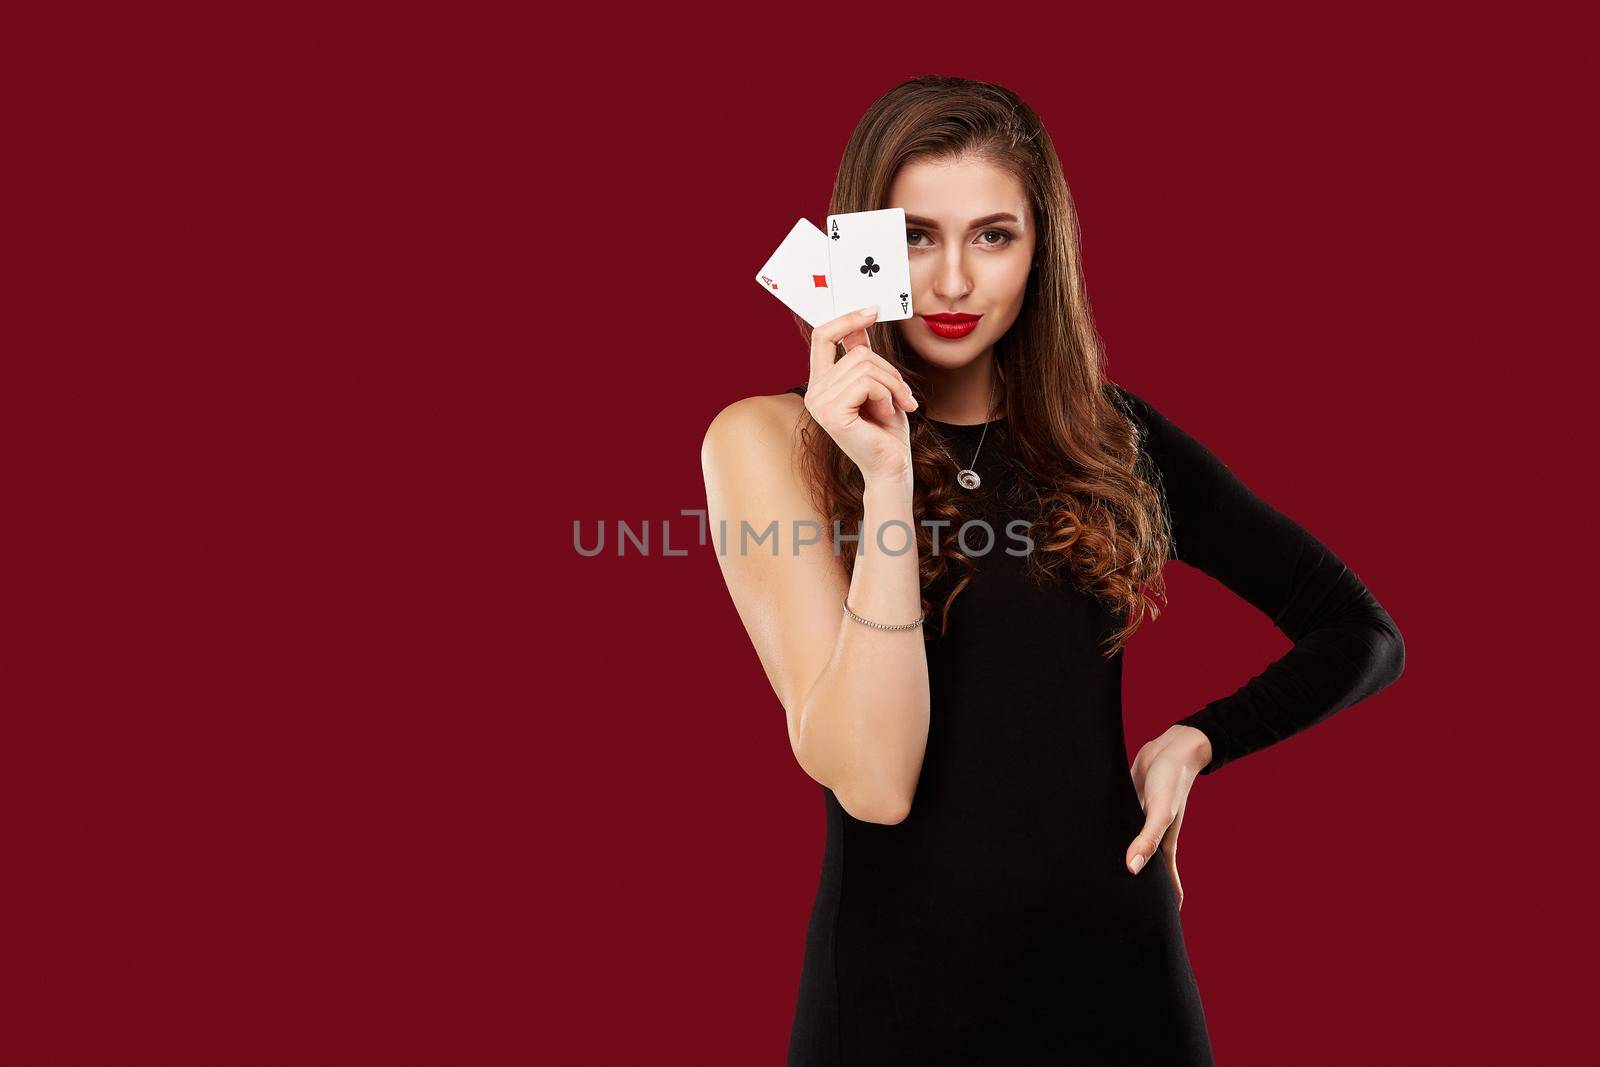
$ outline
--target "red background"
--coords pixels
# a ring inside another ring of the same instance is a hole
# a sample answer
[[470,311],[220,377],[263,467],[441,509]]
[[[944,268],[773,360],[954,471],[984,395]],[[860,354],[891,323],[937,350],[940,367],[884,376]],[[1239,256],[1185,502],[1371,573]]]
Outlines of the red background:
[[[799,214],[821,222],[845,138],[871,100],[905,77],[933,71],[993,79],[1021,93],[1046,121],[1079,204],[1088,281],[1113,378],[1147,397],[1361,573],[1405,632],[1409,664],[1390,691],[1196,784],[1183,833],[1184,928],[1222,1064],[1525,1063],[1575,1050],[1587,1016],[1592,854],[1590,624],[1560,573],[1591,547],[1572,492],[1587,482],[1591,285],[1593,86],[1578,80],[1592,36],[1557,8],[1494,17],[1447,5],[1326,10],[1230,5],[1168,13],[1071,9],[1059,25],[917,8],[892,34],[810,20],[741,37],[765,12],[730,10],[715,21],[607,10],[577,23],[461,10],[70,15],[9,33],[12,111],[11,462],[8,821],[8,1061],[45,1063],[781,1063],[823,839],[822,797],[789,754],[782,718],[711,555],[579,558],[571,523],[660,521],[704,504],[697,449],[710,417],[734,399],[800,384],[807,364],[788,316],[750,277]],[[1171,610],[1128,651],[1129,750],[1258,670],[1287,645],[1267,620],[1205,577],[1174,564]]]

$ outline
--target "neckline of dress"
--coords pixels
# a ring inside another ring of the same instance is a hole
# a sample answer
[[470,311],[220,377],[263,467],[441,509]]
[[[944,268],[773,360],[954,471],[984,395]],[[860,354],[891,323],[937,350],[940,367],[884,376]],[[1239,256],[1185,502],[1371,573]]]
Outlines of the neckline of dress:
[[960,431],[975,431],[1002,424],[1007,420],[1005,416],[979,423],[967,424],[950,423],[924,416],[925,420],[930,424],[939,428]]

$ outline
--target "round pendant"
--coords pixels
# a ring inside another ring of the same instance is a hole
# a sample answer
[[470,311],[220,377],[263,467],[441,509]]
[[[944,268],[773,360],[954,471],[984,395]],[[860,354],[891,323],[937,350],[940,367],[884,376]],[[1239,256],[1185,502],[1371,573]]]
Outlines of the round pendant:
[[957,480],[960,485],[967,489],[975,489],[979,487],[981,483],[980,477],[974,470],[968,469],[962,469],[957,476]]

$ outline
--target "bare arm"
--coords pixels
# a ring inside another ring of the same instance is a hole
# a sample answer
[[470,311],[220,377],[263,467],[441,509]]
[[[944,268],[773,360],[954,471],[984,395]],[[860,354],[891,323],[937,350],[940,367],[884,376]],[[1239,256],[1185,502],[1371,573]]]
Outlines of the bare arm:
[[[743,399],[720,412],[705,435],[702,452],[710,529],[728,529],[726,552],[719,549],[719,563],[731,595],[769,679],[785,709],[791,748],[805,773],[832,790],[846,812],[863,821],[895,824],[906,817],[921,769],[929,723],[928,671],[922,629],[880,630],[849,620],[843,612],[844,597],[859,616],[885,623],[909,622],[919,615],[921,594],[914,526],[910,469],[874,464],[866,477],[862,539],[851,577],[833,548],[832,524],[816,511],[797,465],[796,430],[804,414],[799,396]],[[835,383],[841,393],[856,382],[881,419],[884,405],[902,421],[889,396],[910,397],[893,368],[860,358]],[[745,522],[756,535],[776,519],[778,538],[759,544],[739,536]],[[816,523],[795,534],[795,519]]]
[[[906,818],[920,773],[929,727],[929,678],[922,628],[882,631],[847,618],[840,607],[831,654],[801,708],[799,735],[803,767],[808,760],[833,780],[849,783],[851,800],[860,803],[862,820],[894,824]],[[904,545],[907,532],[914,529],[910,485],[869,485],[864,496],[863,547],[853,569],[848,602],[855,613],[873,621],[900,623],[916,619],[921,606],[915,538],[903,554],[889,555]],[[882,547],[871,532],[882,530]],[[886,527],[894,519],[905,525]]]

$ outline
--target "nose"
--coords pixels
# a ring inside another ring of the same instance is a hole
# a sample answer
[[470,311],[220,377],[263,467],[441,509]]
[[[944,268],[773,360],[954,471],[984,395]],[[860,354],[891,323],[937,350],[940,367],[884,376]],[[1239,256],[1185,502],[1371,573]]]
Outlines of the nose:
[[944,251],[935,267],[933,290],[934,296],[947,307],[964,298],[972,289],[972,280],[965,268],[963,249],[958,243],[951,243]]

